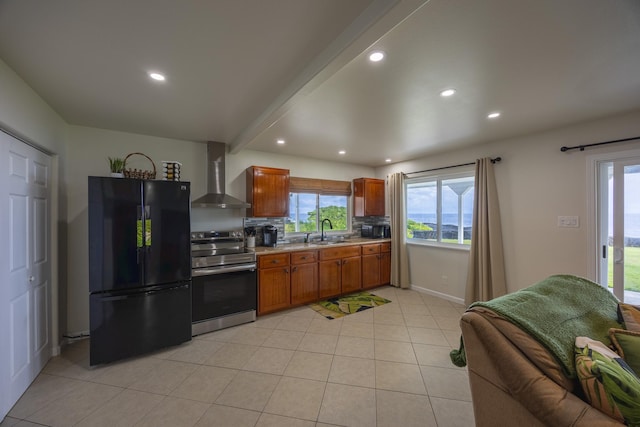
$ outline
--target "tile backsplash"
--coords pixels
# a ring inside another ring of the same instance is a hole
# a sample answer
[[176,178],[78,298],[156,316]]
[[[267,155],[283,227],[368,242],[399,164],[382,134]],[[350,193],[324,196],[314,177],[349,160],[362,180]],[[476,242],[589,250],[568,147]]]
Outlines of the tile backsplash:
[[[263,227],[267,225],[275,226],[278,230],[278,241],[282,241],[289,238],[285,234],[285,218],[244,218],[243,223],[243,228],[252,226],[256,228],[256,246],[261,246],[263,243]],[[370,224],[374,225],[383,224],[390,224],[390,219],[386,216],[374,217],[352,217],[352,236],[361,236],[362,224]],[[349,233],[345,233],[346,237]]]
[[285,239],[285,218],[244,218],[243,228],[250,227],[252,226],[256,228],[256,246],[262,246],[263,242],[263,227],[267,225],[275,226],[278,230],[278,241],[281,241]]

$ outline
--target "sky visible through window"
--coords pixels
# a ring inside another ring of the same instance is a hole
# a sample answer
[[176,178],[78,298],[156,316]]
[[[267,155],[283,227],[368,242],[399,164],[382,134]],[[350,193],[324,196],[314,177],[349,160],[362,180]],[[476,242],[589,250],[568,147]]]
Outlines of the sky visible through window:
[[[287,223],[287,231],[292,232],[314,232],[318,230],[320,221],[326,218],[332,220],[333,230],[347,230],[348,226],[348,196],[343,196],[319,195],[311,193],[290,193],[290,202],[289,217]],[[318,207],[320,210],[320,217],[316,219],[317,211]],[[313,216],[308,215],[312,212]],[[315,206],[317,202],[319,206]]]
[[[625,237],[640,237],[640,171],[632,173],[625,173],[625,180],[624,211],[625,215],[624,224],[624,231]],[[613,179],[609,178],[609,213],[613,212]],[[613,217],[610,213],[609,218],[609,230],[613,231]]]
[[[436,181],[424,183],[416,185],[409,184],[407,194],[407,218],[422,223],[433,223],[437,222],[436,214],[437,208],[437,196]],[[458,225],[458,196],[448,187],[443,184],[442,211],[442,224]],[[463,210],[463,226],[471,226],[472,222],[473,202],[473,186],[463,196],[462,200]],[[468,177],[464,179],[468,181]]]

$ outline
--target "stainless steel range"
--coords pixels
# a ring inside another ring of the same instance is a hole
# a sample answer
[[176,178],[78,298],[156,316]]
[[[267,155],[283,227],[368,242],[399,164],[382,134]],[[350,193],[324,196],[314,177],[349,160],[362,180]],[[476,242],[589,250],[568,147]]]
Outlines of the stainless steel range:
[[255,253],[246,251],[244,247],[244,233],[240,231],[217,232],[213,231],[191,232],[192,272],[192,335],[197,335],[240,324],[255,321],[257,306],[257,278]]

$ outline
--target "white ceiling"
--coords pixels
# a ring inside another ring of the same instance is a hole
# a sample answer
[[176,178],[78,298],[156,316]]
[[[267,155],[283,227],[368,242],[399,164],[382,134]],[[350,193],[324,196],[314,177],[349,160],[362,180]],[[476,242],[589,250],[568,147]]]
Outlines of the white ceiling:
[[[244,148],[380,167],[388,157],[396,162],[459,147],[501,139],[640,109],[640,0],[562,0],[219,0],[178,2],[171,0],[56,0],[0,0],[0,57],[70,124],[197,141],[213,140],[228,143],[234,153]],[[365,55],[376,48],[388,53],[382,63],[370,64]],[[152,83],[145,74],[153,69],[167,74],[165,83]],[[440,90],[454,87],[458,92],[451,98],[440,98]],[[485,116],[492,111],[501,111],[501,118],[489,121]],[[278,137],[286,140],[284,147],[276,144]]]

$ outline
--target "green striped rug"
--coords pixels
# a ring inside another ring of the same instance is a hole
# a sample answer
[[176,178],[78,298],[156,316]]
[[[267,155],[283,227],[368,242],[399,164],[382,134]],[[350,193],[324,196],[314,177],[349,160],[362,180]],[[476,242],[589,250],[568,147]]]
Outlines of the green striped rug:
[[367,292],[361,292],[339,297],[333,298],[309,305],[310,308],[329,319],[334,319],[346,316],[346,315],[362,311],[391,302],[391,301]]

